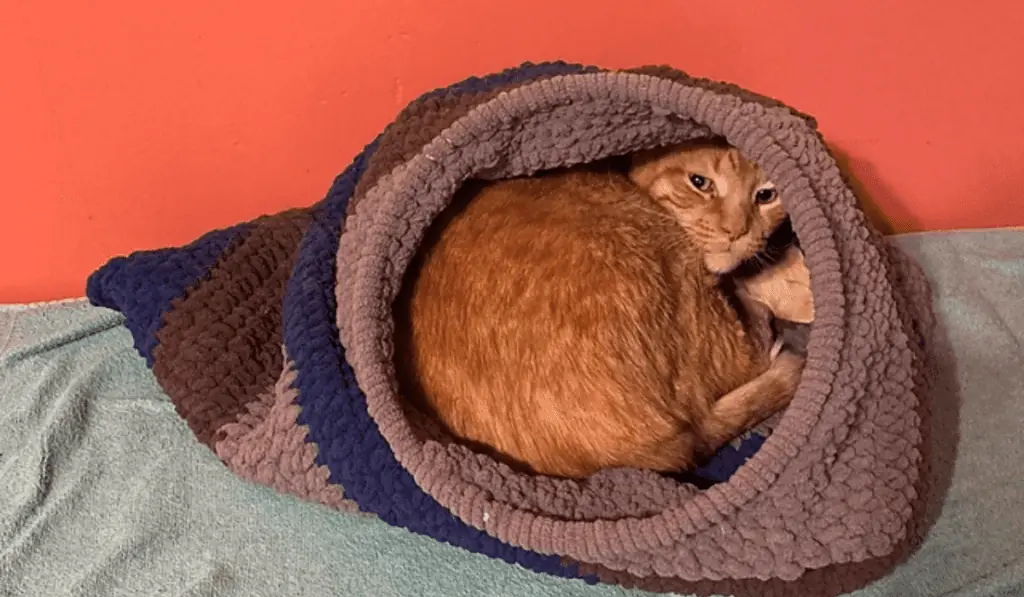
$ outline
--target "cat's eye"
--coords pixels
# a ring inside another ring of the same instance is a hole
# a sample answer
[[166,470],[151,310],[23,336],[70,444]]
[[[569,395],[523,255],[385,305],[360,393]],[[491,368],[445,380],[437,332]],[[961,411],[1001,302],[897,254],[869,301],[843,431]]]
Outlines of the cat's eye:
[[777,190],[770,188],[766,189],[761,189],[755,192],[755,203],[763,205],[773,202],[777,197]]
[[713,186],[712,182],[704,176],[697,174],[690,174],[688,178],[691,185],[696,189],[703,192],[709,192]]

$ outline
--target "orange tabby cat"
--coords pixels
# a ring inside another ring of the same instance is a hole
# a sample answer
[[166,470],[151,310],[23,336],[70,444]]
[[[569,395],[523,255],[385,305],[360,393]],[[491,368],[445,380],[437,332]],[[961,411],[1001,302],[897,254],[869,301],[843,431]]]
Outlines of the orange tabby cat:
[[707,142],[638,156],[628,178],[618,173],[578,169],[491,183],[470,182],[457,194],[454,204],[433,226],[396,304],[396,366],[405,396],[439,418],[456,436],[492,451],[507,462],[543,474],[579,477],[610,467],[637,467],[665,471],[681,471],[789,403],[803,367],[802,358],[786,350],[773,359],[750,340],[734,309],[718,287],[719,276],[755,254],[785,215],[772,187],[757,168],[729,147]]

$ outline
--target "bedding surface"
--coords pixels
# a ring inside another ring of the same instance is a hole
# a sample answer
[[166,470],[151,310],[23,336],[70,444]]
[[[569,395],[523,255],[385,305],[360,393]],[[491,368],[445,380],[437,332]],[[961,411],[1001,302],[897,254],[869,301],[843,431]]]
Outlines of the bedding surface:
[[[0,596],[229,595],[293,595],[558,596],[641,595],[645,593],[545,576],[449,546],[363,516],[344,514],[241,481],[195,440],[155,382],[116,313],[75,301],[42,305],[0,307]],[[893,573],[852,596],[1004,596],[1024,594],[1024,443],[1020,431],[1024,418],[1024,229],[908,234],[893,239],[923,266],[932,281],[945,349],[939,345],[943,373],[933,394],[934,524],[924,545]]]

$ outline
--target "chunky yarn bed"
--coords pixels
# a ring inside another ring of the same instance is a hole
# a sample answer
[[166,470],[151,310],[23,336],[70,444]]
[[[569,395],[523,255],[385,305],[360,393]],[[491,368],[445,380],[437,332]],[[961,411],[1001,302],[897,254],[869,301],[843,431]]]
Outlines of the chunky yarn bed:
[[[89,278],[90,301],[122,312],[138,349],[194,434],[240,476],[329,506],[371,514],[393,525],[543,573],[663,591],[754,594],[836,594],[885,571],[918,536],[917,515],[924,489],[926,335],[932,325],[929,292],[921,272],[871,229],[809,116],[731,85],[696,79],[664,66],[614,72],[564,63],[530,64],[428,93],[410,104],[335,181],[326,198],[311,208],[288,211],[206,234],[188,246],[137,253],[110,261]],[[686,483],[642,470],[614,470],[580,481],[523,475],[452,441],[401,408],[393,373],[391,304],[424,231],[464,180],[524,175],[712,134],[721,135],[762,166],[779,187],[811,272],[817,319],[810,330],[808,362],[797,396],[769,436],[756,434],[722,451],[696,475],[706,483]]]

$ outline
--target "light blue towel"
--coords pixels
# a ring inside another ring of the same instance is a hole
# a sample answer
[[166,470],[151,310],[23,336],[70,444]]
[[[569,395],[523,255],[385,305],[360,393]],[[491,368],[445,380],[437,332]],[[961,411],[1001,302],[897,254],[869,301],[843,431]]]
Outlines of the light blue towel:
[[[339,513],[240,481],[192,437],[135,352],[117,314],[78,302],[0,308],[0,595],[109,597],[114,595],[271,596],[603,596],[644,593],[543,576],[391,527],[374,519]],[[935,396],[941,457],[950,461],[938,471],[953,470],[940,515],[922,549],[891,575],[854,595],[858,596],[1007,596],[1024,594],[1024,389],[1024,230],[912,234],[895,239],[927,270],[937,293],[937,309],[954,349],[941,355],[947,366]]]

